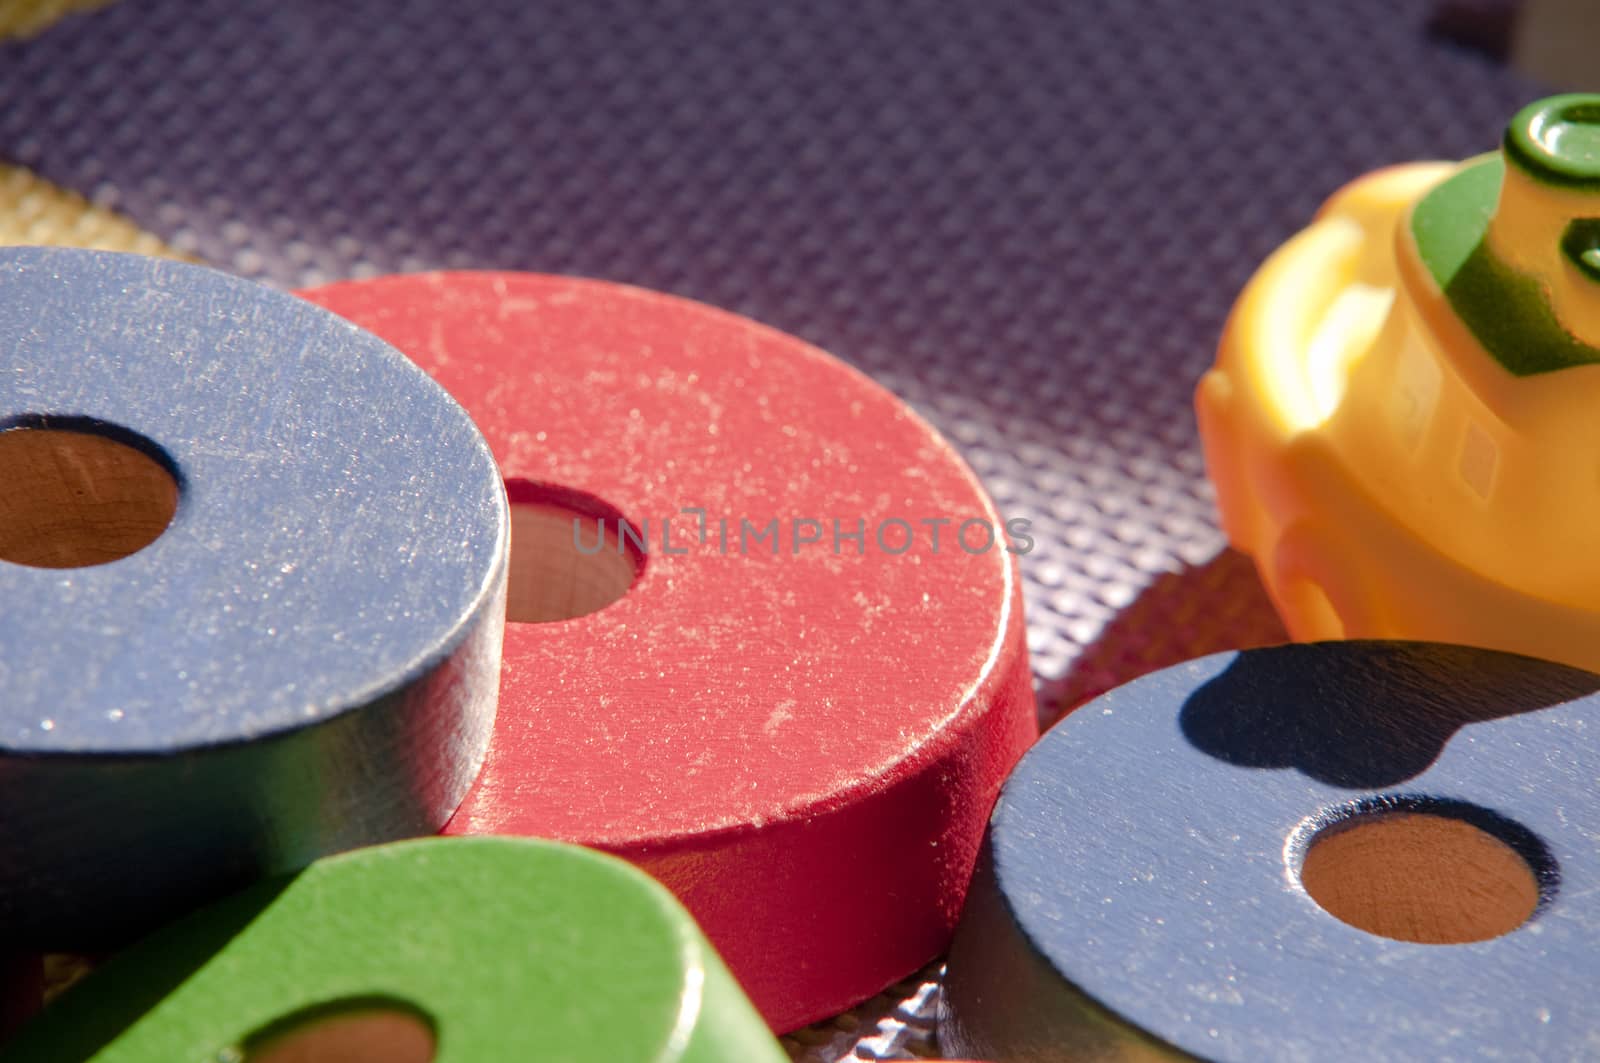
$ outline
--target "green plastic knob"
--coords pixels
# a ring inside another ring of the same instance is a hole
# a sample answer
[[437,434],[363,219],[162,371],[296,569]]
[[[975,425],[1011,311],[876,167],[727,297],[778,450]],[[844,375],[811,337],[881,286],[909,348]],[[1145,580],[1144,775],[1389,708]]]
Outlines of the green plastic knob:
[[1539,180],[1562,185],[1588,187],[1600,192],[1600,94],[1567,94],[1547,98],[1530,104],[1517,113],[1507,128],[1504,145],[1507,156],[1523,170]]

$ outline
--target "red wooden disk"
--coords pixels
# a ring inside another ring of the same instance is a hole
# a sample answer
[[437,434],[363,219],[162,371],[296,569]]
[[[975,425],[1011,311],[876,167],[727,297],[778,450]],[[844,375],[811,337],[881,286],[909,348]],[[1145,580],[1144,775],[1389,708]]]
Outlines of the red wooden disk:
[[[449,272],[334,284],[305,294],[404,350],[466,406],[494,448],[512,499],[577,510],[581,544],[595,545],[595,514],[619,512],[650,544],[627,594],[595,613],[550,623],[508,623],[499,717],[486,768],[446,833],[539,835],[591,844],[630,858],[682,898],[775,1030],[788,1030],[854,1005],[928,961],[946,945],[997,788],[1036,732],[1017,565],[999,513],[950,446],[901,402],[857,371],[788,335],[701,304],[618,285],[533,275]],[[750,538],[778,521],[777,543]],[[513,580],[523,562],[513,525]]]

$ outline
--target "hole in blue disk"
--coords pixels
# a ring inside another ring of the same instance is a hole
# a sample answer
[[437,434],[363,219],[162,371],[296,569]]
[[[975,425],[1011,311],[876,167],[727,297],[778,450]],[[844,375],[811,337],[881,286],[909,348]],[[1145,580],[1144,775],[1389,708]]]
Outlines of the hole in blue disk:
[[1320,907],[1343,922],[1378,936],[1426,944],[1457,944],[1492,939],[1522,927],[1553,894],[1559,879],[1554,859],[1537,836],[1519,824],[1488,809],[1462,801],[1406,795],[1380,797],[1333,809],[1308,821],[1291,841],[1290,852],[1301,885]]
[[0,561],[42,568],[75,568],[115,562],[148,546],[167,529],[178,507],[179,483],[173,469],[156,443],[120,427],[86,420],[63,420],[38,417],[14,420],[0,430]]

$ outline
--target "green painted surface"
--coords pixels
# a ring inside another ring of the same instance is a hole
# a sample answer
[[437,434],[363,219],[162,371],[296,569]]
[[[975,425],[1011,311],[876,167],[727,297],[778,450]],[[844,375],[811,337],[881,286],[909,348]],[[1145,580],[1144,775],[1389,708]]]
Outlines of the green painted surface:
[[1505,166],[1500,156],[1490,156],[1466,167],[1426,195],[1412,212],[1411,227],[1422,263],[1439,286],[1459,318],[1492,356],[1514,375],[1527,376],[1600,361],[1600,350],[1582,343],[1565,330],[1554,313],[1542,284],[1535,278],[1513,271],[1491,252],[1484,238],[1498,197]]
[[239,1058],[238,1046],[289,1016],[347,1001],[384,1002],[426,1018],[436,1031],[438,1063],[479,1063],[492,1060],[781,1061],[786,1056],[683,909],[652,879],[615,858],[574,847],[523,839],[485,837],[413,840],[321,860],[295,877],[264,883],[164,929],[118,957],[69,992],[0,1052],[5,1060],[124,1063],[216,1063]]
[[1413,210],[1411,223],[1417,249],[1423,263],[1441,289],[1445,289],[1480,244],[1486,232],[1497,201],[1503,177],[1503,160],[1491,154],[1469,164],[1424,196]]
[[1539,180],[1554,184],[1591,187],[1600,193],[1600,94],[1566,94],[1543,99],[1522,108],[1508,126],[1504,141],[1506,155],[1518,166]]

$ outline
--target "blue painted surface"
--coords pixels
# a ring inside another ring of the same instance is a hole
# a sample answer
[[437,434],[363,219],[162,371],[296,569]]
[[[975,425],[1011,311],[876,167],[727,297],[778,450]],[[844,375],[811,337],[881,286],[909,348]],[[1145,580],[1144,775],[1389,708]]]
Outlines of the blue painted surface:
[[[977,881],[950,959],[941,1036],[947,1050],[1003,1059],[1115,1058],[1136,1046],[1158,1055],[1224,1060],[1600,1059],[1600,1004],[1592,990],[1600,959],[1600,677],[1543,662],[1480,650],[1422,644],[1355,642],[1283,647],[1211,656],[1139,679],[1086,705],[1045,736],[1016,769],[995,810]],[[1297,883],[1298,860],[1317,825],[1360,807],[1461,811],[1474,823],[1498,833],[1539,871],[1544,899],[1529,923],[1496,939],[1460,945],[1415,944],[1367,934],[1326,914]]]
[[297,866],[327,851],[436,829],[464,795],[485,750],[496,698],[508,529],[504,493],[491,453],[463,410],[421,372],[378,339],[296,298],[208,269],[140,257],[66,250],[9,249],[0,256],[0,425],[106,422],[153,442],[180,479],[179,507],[168,529],[148,547],[108,565],[53,570],[0,564],[0,926],[53,945],[93,946],[217,889],[218,883]]

